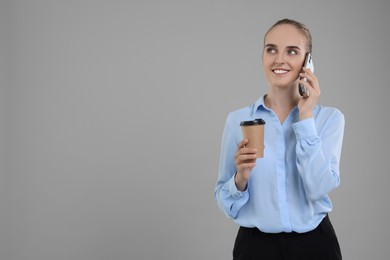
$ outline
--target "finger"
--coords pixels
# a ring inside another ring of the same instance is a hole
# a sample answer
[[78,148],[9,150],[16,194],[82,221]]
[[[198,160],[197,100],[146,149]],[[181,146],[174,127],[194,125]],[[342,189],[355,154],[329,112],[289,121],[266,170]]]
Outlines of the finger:
[[248,143],[248,139],[243,139],[238,145],[238,149],[244,148],[247,143]]
[[254,160],[254,162],[257,158],[257,149],[249,148],[242,148],[237,151],[234,157],[236,164],[239,164],[243,162],[247,162],[249,160]]
[[251,169],[255,167],[256,165],[256,163],[254,162],[250,162],[252,163],[244,163],[240,164],[238,168],[243,169]]
[[308,91],[310,89],[312,93],[318,93],[319,96],[320,91],[318,85],[314,82],[307,78],[307,80],[303,79],[299,79],[298,82],[299,83],[305,86]]
[[239,151],[239,155],[253,155],[257,153],[257,149],[255,148],[245,147],[247,148],[241,148]]
[[309,98],[310,94],[310,92],[309,88],[306,88],[306,92],[303,98],[305,99]]
[[237,157],[237,159],[241,162],[246,162],[255,161],[257,159],[257,155],[256,153],[253,153],[249,154],[242,154]]
[[313,88],[319,91],[319,84],[318,79],[315,75],[310,69],[304,68],[303,67],[304,71],[300,73],[300,77],[306,78],[311,84]]
[[250,162],[255,162],[257,158],[257,149],[251,148],[242,148],[238,150],[237,151],[234,157],[234,159],[236,164],[239,165],[243,163]]
[[314,82],[315,80],[315,76],[313,75],[311,75],[307,73],[301,72],[299,75],[299,79],[303,80],[305,79],[310,82]]
[[314,75],[314,73],[311,69],[303,67],[302,70],[303,73],[306,73],[310,75]]
[[238,144],[237,151],[237,155],[240,154],[246,154],[250,153],[248,154],[256,153],[257,151],[257,149],[255,148],[250,148],[245,146],[249,143],[249,140],[245,138],[246,139],[244,139]]
[[301,72],[300,73],[300,77],[306,78],[307,79],[312,82],[316,82],[318,81],[316,76],[310,69],[304,68],[302,69],[305,69]]
[[309,80],[301,79],[300,80],[299,78],[298,83],[303,85],[307,88],[312,88],[311,84],[310,84]]

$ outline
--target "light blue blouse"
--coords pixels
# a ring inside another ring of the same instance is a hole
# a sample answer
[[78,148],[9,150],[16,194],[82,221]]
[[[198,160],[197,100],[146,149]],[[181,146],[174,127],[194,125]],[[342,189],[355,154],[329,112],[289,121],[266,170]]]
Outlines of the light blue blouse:
[[[314,110],[312,118],[300,120],[297,106],[293,109],[282,125],[274,112],[264,105],[264,96],[249,106],[230,113],[227,118],[223,133],[220,158],[219,173],[214,195],[220,208],[228,217],[233,219],[238,225],[248,227],[256,227],[262,231],[270,233],[289,232],[295,231],[301,233],[315,229],[328,212],[332,211],[332,205],[328,194],[340,184],[339,167],[345,121],[342,113],[338,109],[317,105]],[[237,190],[234,180],[236,169],[234,158],[238,143],[243,139],[240,125],[241,121],[254,119],[261,118],[266,121],[264,133],[264,158],[258,158],[250,176],[246,190],[242,192]]]

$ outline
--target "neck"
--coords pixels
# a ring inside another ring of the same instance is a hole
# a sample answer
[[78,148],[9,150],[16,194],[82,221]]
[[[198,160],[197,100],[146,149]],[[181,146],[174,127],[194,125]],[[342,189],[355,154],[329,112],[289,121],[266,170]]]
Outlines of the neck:
[[299,99],[299,94],[297,89],[292,86],[288,88],[284,88],[270,87],[267,95],[264,102],[266,106],[274,111],[277,115],[282,124],[286,118],[293,108],[298,105]]
[[299,101],[299,95],[296,90],[297,89],[292,86],[291,87],[282,89],[280,88],[273,87],[269,88],[269,90],[265,100],[266,106],[272,109],[285,110],[291,111],[298,103]]

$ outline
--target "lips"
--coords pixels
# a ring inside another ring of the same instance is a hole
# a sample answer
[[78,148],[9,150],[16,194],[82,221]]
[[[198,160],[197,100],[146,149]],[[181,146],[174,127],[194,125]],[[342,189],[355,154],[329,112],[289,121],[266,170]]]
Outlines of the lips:
[[289,70],[281,69],[276,69],[272,70],[274,72],[272,73],[279,74],[285,74],[289,72]]

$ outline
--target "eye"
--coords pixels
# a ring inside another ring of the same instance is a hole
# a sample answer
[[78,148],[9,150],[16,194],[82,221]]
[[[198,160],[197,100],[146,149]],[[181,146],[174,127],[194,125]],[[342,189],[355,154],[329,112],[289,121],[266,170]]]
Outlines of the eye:
[[293,55],[295,55],[299,53],[295,50],[293,49],[289,49],[291,50],[288,50],[288,54]]
[[266,47],[266,52],[272,54],[276,53],[276,49],[273,47],[268,47],[267,49]]

